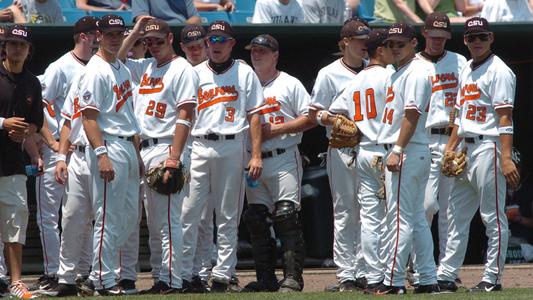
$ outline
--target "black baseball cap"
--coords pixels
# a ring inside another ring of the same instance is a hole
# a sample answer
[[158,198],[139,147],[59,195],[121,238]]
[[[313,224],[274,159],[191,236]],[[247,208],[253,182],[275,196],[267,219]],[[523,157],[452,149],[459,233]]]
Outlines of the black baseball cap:
[[27,27],[22,25],[17,24],[7,27],[4,31],[4,41],[19,41],[24,42],[30,44],[32,44],[32,36],[31,32]]
[[252,41],[246,47],[245,45],[245,49],[250,50],[251,50],[253,46],[263,46],[268,48],[274,51],[278,51],[279,49],[279,44],[277,40],[272,36],[267,34],[263,34],[258,36],[252,39]]
[[431,37],[440,37],[450,39],[451,37],[451,26],[449,17],[445,14],[441,12],[433,12],[426,17],[424,27],[423,27],[427,34]]
[[365,42],[365,46],[367,47],[367,51],[370,52],[374,52],[378,47],[383,46],[388,37],[388,30],[383,28],[378,28],[380,29],[375,29],[370,32],[368,36],[368,38]]
[[98,30],[97,23],[99,20],[99,18],[92,16],[85,16],[81,18],[74,24],[73,32],[74,30],[74,34],[85,32],[88,32]]
[[349,38],[366,39],[371,30],[369,27],[367,22],[361,19],[357,18],[352,18],[345,21],[340,33],[340,39]]
[[222,36],[233,37],[234,34],[231,25],[227,22],[222,20],[218,20],[209,24],[207,32],[207,37],[212,36],[220,35]]
[[391,25],[388,29],[388,36],[386,40],[387,41],[395,40],[396,41],[409,41],[416,37],[416,33],[415,29],[412,25],[405,23],[396,23]]
[[171,31],[169,26],[168,23],[160,19],[151,19],[146,23],[144,31],[144,38],[152,37],[159,38],[166,38]]
[[114,14],[106,14],[97,21],[97,29],[102,32],[123,32],[127,30],[125,23],[122,17],[119,16]]
[[198,25],[187,25],[182,29],[181,34],[181,41],[184,45],[185,44],[192,42],[199,41],[203,40],[206,36],[206,32],[204,28],[202,26]]
[[474,17],[467,20],[464,25],[464,35],[467,35],[473,33],[483,33],[490,32],[489,22],[484,18],[478,17]]

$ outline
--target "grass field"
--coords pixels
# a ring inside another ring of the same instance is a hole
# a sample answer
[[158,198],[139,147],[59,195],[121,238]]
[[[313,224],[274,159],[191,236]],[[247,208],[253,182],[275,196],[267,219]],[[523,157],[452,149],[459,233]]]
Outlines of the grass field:
[[[533,289],[529,288],[510,288],[500,292],[486,293],[470,293],[465,289],[460,289],[457,293],[445,294],[427,295],[412,294],[410,290],[407,295],[376,296],[370,295],[365,295],[359,292],[347,293],[327,293],[323,292],[307,293],[292,293],[288,294],[276,293],[253,293],[231,294],[177,294],[165,296],[158,295],[146,296],[121,296],[120,299],[169,299],[192,300],[208,299],[217,300],[300,300],[325,300],[330,299],[334,300],[353,299],[379,299],[383,297],[391,298],[396,297],[401,297],[401,299],[437,299],[441,300],[470,299],[490,300],[495,299],[509,299],[513,300],[528,299],[533,299]],[[117,298],[115,297],[95,297],[95,299]],[[78,298],[63,298],[66,299],[80,299]],[[92,298],[83,298],[86,299],[94,299]]]

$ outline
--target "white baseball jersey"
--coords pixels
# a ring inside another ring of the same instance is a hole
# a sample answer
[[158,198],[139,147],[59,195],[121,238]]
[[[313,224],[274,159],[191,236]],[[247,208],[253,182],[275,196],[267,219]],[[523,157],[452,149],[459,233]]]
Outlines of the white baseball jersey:
[[485,0],[480,16],[486,19],[490,22],[510,22],[529,21],[533,21],[533,15],[530,7],[529,6],[528,0]]
[[61,120],[60,111],[66,98],[74,78],[85,69],[85,64],[76,57],[71,50],[47,67],[44,74],[38,77],[41,83],[42,89],[42,96],[46,112],[44,115],[47,121],[49,130],[53,136],[57,139],[59,138],[59,131],[61,127]]
[[75,145],[88,145],[88,140],[84,131],[82,121],[80,107],[80,86],[84,76],[84,73],[80,74],[74,79],[61,111],[61,115],[64,119],[69,120],[71,124],[71,128],[69,138],[70,142]]
[[[184,58],[176,56],[173,60],[162,65],[158,65],[157,61],[153,58],[133,61],[129,60],[127,64],[130,68],[131,72],[142,74],[134,98],[134,110],[141,129],[141,139],[154,138],[172,138],[175,130],[176,121],[178,118],[178,107],[185,104],[190,103],[196,104],[196,96],[198,84],[198,76],[190,64]],[[138,68],[142,68],[143,72],[133,71]]]
[[429,107],[428,115],[426,123],[426,128],[437,127],[444,127],[448,125],[451,111],[455,105],[457,97],[458,89],[459,74],[466,63],[466,58],[459,54],[452,52],[446,51],[444,55],[435,63],[428,60],[418,52],[417,58],[432,64],[433,66],[430,76],[432,88],[432,92]]
[[243,62],[238,60],[234,60],[233,65],[223,73],[217,74],[210,68],[207,61],[195,66],[199,79],[197,104],[196,111],[196,120],[192,130],[192,136],[200,136],[212,133],[224,135],[235,134],[242,132],[248,129],[249,125],[247,121],[247,116],[257,112],[261,107],[263,99],[263,92],[260,81],[250,66]]
[[[284,72],[279,71],[279,75],[263,86],[264,105],[259,112],[261,116],[261,124],[269,123],[276,124],[281,124],[299,117],[306,114],[310,100],[310,98],[302,83],[296,78]],[[298,133],[284,134],[262,142],[262,151],[269,151],[278,148],[287,148],[300,144],[303,133],[298,131]]]
[[390,80],[387,86],[386,103],[382,118],[383,125],[379,133],[378,142],[381,144],[394,144],[398,139],[401,126],[401,120],[404,116],[405,109],[415,109],[420,114],[415,132],[409,141],[410,143],[429,144],[429,137],[425,127],[429,102],[431,95],[431,86],[430,77],[432,65],[426,61],[415,57],[407,64],[399,68],[396,72],[391,75]]
[[126,66],[118,59],[113,63],[108,63],[98,55],[94,55],[87,65],[85,75],[81,83],[80,92],[80,110],[89,109],[94,109],[99,111],[97,121],[102,133],[114,136],[132,136],[141,132],[134,115],[132,102],[133,88],[130,72]]
[[344,0],[302,0],[303,9],[306,23],[335,23],[339,24],[342,23],[344,18],[345,2]]
[[252,23],[304,23],[304,14],[302,6],[300,0],[290,0],[287,5],[283,4],[278,0],[258,0],[255,5],[254,13],[252,19]]
[[457,119],[459,127],[458,134],[461,137],[475,136],[479,135],[494,136],[499,136],[498,129],[498,117],[495,110],[499,108],[513,107],[516,83],[516,76],[508,66],[497,56],[493,54],[483,63],[475,68],[472,68],[472,61],[469,61],[467,65],[462,71],[459,78],[460,92],[458,99],[460,105]]
[[[341,58],[321,69],[318,74],[311,95],[311,103],[308,109],[317,110],[328,110],[333,101],[341,92],[343,88],[354,78],[357,73],[345,64]],[[331,126],[326,126],[326,134],[328,138],[330,138],[331,132]]]
[[357,124],[358,129],[362,132],[363,136],[360,144],[365,145],[376,144],[378,141],[378,136],[382,123],[382,114],[385,106],[386,90],[386,86],[390,76],[394,70],[377,65],[370,65],[358,74],[349,83],[344,90],[333,102],[328,111],[334,114],[345,114],[354,120]]

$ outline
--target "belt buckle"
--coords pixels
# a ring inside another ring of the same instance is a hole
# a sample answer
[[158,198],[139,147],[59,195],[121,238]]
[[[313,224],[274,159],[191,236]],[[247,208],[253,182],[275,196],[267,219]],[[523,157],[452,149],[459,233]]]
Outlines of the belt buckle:
[[206,139],[216,141],[218,141],[220,137],[216,134],[212,133],[210,133],[204,137],[206,137]]

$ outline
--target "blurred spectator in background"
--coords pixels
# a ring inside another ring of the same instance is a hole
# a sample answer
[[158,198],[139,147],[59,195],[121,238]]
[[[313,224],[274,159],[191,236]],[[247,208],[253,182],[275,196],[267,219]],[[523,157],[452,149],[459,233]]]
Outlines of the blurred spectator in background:
[[9,23],[13,22],[13,18],[14,18],[12,9],[10,7],[6,7],[6,8],[0,10],[0,23]]
[[466,17],[470,17],[479,16],[482,10],[485,0],[463,0],[466,2],[467,6],[472,7],[473,10],[470,15],[465,15]]
[[344,20],[344,12],[346,7],[345,0],[302,0],[302,4],[306,23],[322,23],[320,24],[329,23],[336,23],[341,24]]
[[[468,0],[427,0],[429,4],[434,11],[445,13],[450,19],[451,23],[464,23],[468,17],[479,14],[483,5],[470,5]],[[421,11],[417,10],[420,16],[425,18],[425,14],[421,13]]]
[[302,6],[299,0],[257,0],[254,12],[252,19],[252,23],[304,23],[304,14]]
[[131,9],[131,0],[76,0],[76,6],[78,9],[94,11],[101,11],[122,10],[127,10]]
[[235,10],[235,5],[233,0],[194,0],[194,4],[197,10],[200,11],[225,11],[230,12]]
[[192,0],[132,0],[132,10],[134,21],[138,19],[142,16],[152,16],[165,21],[171,25],[182,23],[195,24],[200,24],[201,20]]
[[433,10],[427,0],[376,0],[374,14],[376,18],[375,22],[380,22],[395,23],[399,22],[418,23],[422,23],[423,21],[416,13],[416,4],[418,4],[423,13],[427,15],[433,12]]
[[490,22],[508,22],[529,21],[533,21],[533,16],[530,5],[533,1],[529,0],[529,4],[527,0],[485,0],[480,16],[487,19]]
[[9,8],[13,14],[13,22],[16,23],[41,24],[64,24],[61,7],[57,0],[16,0]]

